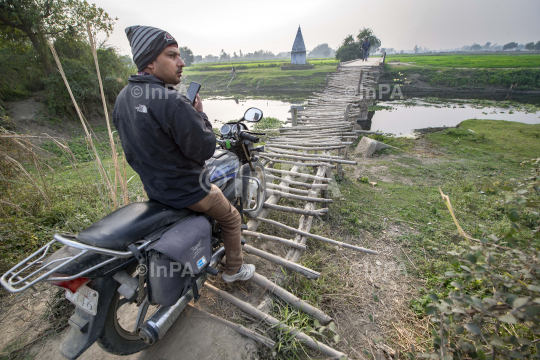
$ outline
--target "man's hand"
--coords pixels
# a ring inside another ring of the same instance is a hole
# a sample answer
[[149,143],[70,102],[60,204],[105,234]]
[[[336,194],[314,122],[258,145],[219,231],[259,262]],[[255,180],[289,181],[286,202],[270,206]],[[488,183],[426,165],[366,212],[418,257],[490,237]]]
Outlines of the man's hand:
[[199,95],[200,94],[197,94],[193,105],[196,111],[199,112],[203,112],[203,106],[202,101]]

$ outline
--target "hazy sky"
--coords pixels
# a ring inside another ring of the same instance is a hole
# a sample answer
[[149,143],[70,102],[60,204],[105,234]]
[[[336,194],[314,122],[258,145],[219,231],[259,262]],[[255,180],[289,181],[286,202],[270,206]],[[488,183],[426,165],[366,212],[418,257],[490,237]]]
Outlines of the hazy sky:
[[113,17],[119,17],[109,42],[121,49],[122,53],[132,55],[123,29],[132,25],[145,25],[162,28],[175,37],[179,44],[191,48],[195,55],[218,54],[222,49],[231,54],[240,49],[245,53],[263,49],[276,53],[291,50],[298,26],[300,24],[308,51],[320,43],[327,43],[335,49],[348,34],[356,35],[362,27],[372,28],[384,47],[392,47],[397,50],[412,49],[416,45],[433,49],[455,48],[476,43],[483,44],[487,42],[503,44],[513,41],[523,43],[540,40],[540,0],[332,0],[272,0],[268,1],[226,0],[179,1],[163,0],[94,0],[97,6],[101,7]]

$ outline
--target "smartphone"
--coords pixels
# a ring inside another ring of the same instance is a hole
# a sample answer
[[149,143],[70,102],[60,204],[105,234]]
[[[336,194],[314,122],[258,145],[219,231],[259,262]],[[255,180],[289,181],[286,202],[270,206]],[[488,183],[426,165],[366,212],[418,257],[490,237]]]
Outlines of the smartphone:
[[201,87],[201,84],[195,82],[191,82],[186,95],[189,100],[191,103],[193,105],[197,95]]

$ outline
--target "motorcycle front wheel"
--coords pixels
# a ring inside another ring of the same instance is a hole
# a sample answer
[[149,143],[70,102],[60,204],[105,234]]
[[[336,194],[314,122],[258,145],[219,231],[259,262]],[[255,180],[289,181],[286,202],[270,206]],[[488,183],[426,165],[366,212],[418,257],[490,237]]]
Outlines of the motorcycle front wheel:
[[[266,200],[266,180],[264,166],[259,160],[252,163],[256,171],[249,171],[249,176],[258,179],[262,187],[258,188],[257,184],[254,180],[248,179],[244,179],[243,186],[243,199],[244,207],[251,209],[256,205],[259,210],[255,212],[243,212],[249,218],[255,218],[262,212],[263,208],[263,204]],[[250,165],[245,165],[248,167]]]

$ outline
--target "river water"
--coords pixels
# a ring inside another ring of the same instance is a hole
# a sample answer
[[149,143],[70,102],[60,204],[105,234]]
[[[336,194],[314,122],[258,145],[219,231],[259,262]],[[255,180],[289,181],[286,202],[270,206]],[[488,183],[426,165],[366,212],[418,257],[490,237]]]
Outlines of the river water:
[[[467,104],[462,101],[438,103],[433,104],[419,99],[408,99],[407,102],[399,101],[381,102],[377,105],[391,106],[392,110],[386,109],[376,111],[372,118],[371,130],[379,130],[385,133],[391,133],[399,136],[410,133],[415,129],[431,127],[454,126],[467,119],[487,119],[513,121],[531,124],[540,124],[540,112],[529,112],[523,108],[515,107],[505,108],[505,102],[489,102],[485,105],[480,106],[476,103]],[[261,108],[265,117],[274,117],[284,121],[290,116],[289,110],[292,103],[287,101],[256,99],[209,98],[203,100],[204,110],[215,128],[227,121],[241,118],[246,110],[251,107]],[[303,102],[295,102],[295,106]]]

